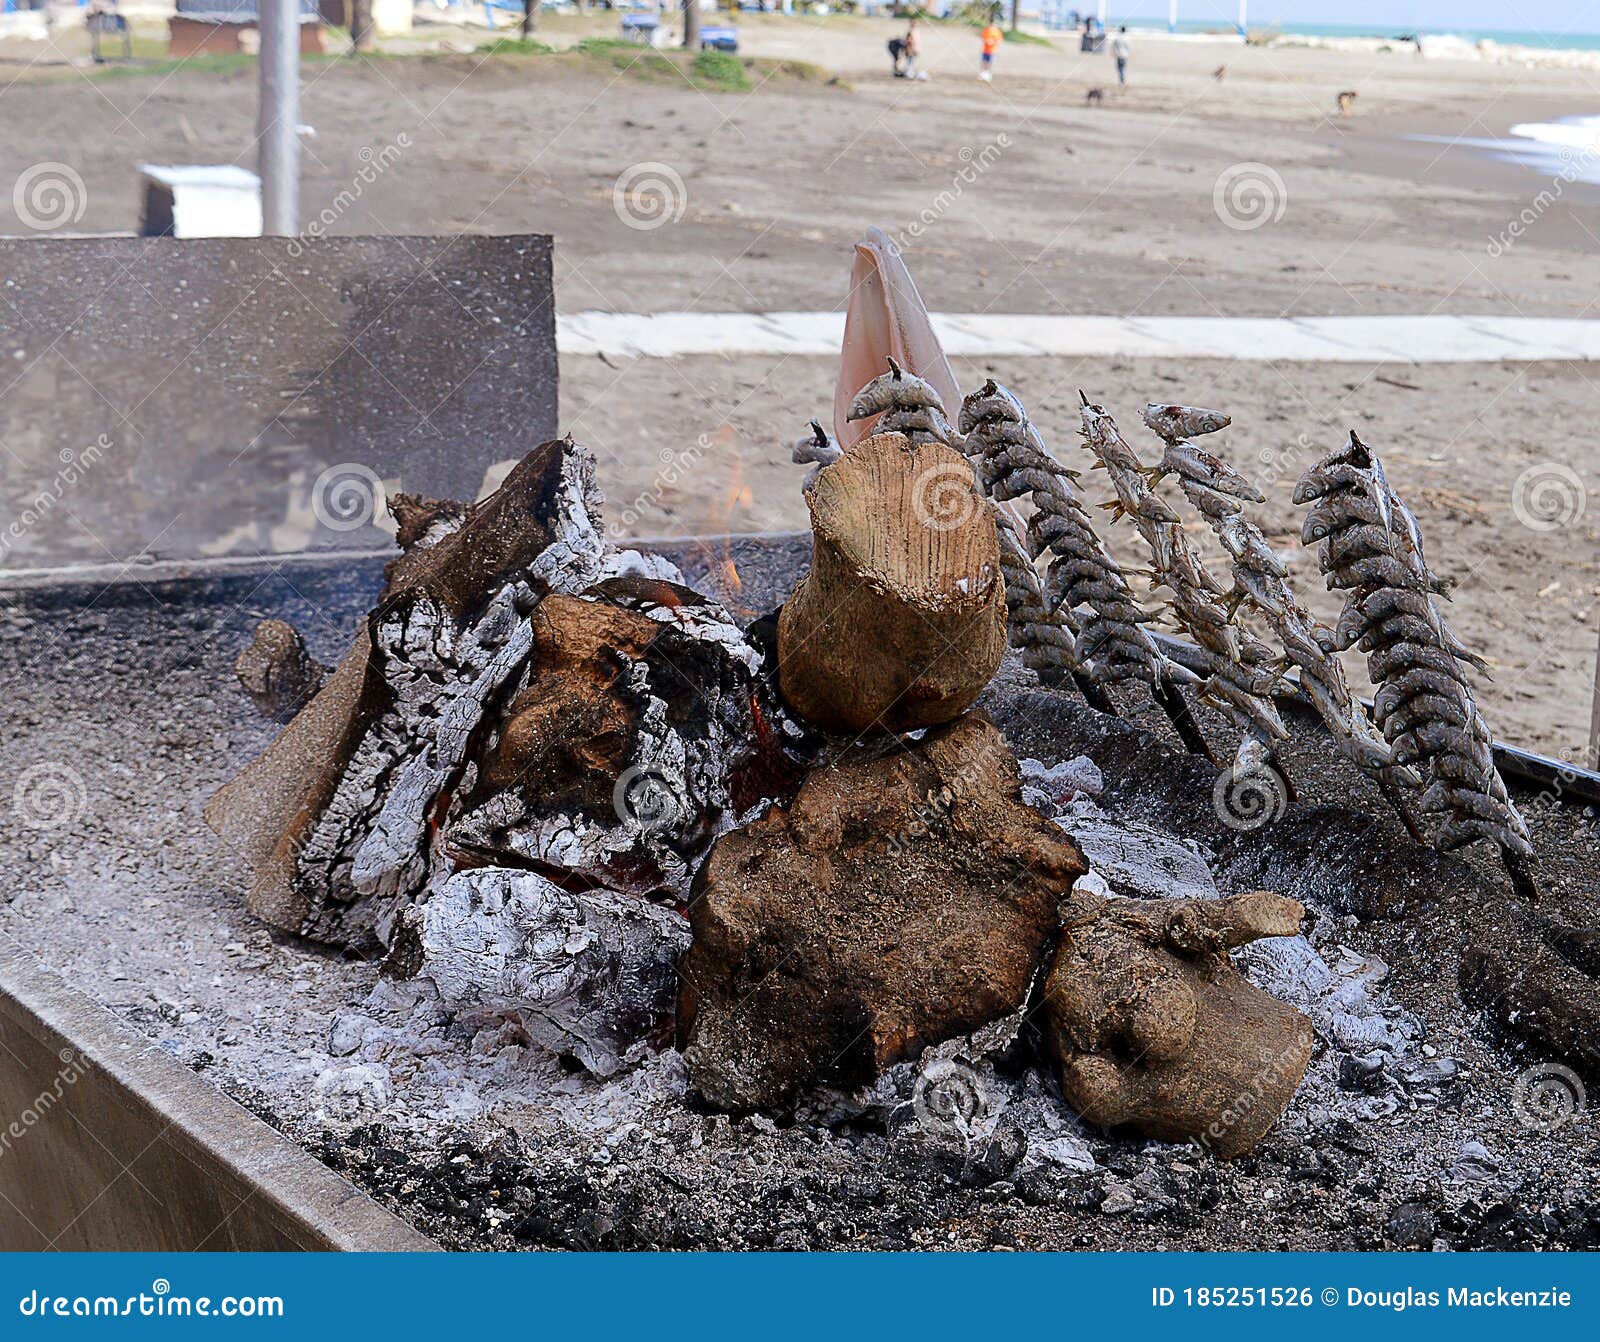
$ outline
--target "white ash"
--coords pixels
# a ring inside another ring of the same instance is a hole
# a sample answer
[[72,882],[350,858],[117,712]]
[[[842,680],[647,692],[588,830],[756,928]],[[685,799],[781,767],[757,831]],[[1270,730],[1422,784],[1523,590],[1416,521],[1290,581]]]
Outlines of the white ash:
[[1025,758],[1019,761],[1024,802],[1052,817],[1065,805],[1078,796],[1098,797],[1104,792],[1104,778],[1098,766],[1085,754],[1047,766],[1037,759]]
[[595,581],[600,582],[619,577],[637,577],[686,585],[685,576],[679,567],[664,556],[631,549],[607,551],[603,556]]
[[1022,1170],[1047,1166],[1080,1171],[1095,1169],[1095,1159],[1076,1116],[1064,1106],[1059,1093],[1032,1068],[1020,1079],[998,1073],[993,1058],[1014,1045],[1026,1013],[1019,1010],[969,1034],[928,1047],[917,1058],[893,1064],[870,1085],[850,1093],[823,1087],[804,1100],[796,1116],[799,1122],[827,1127],[864,1122],[882,1126],[909,1141],[973,1151],[995,1137],[1002,1125],[1024,1144],[1018,1163]]
[[1142,822],[1113,818],[1087,797],[1081,797],[1067,805],[1054,821],[1077,842],[1092,870],[1115,894],[1138,898],[1213,899],[1220,895],[1206,853],[1191,840],[1182,840]]
[[673,1014],[677,988],[677,964],[691,937],[683,917],[635,897],[605,891],[567,892],[534,872],[481,867],[436,880],[421,903],[403,912],[391,956],[405,962],[410,975],[431,980],[451,1010],[507,1016],[518,1023],[528,1041],[555,1054],[573,1056],[598,1077],[611,1077],[626,1067],[632,1049]]

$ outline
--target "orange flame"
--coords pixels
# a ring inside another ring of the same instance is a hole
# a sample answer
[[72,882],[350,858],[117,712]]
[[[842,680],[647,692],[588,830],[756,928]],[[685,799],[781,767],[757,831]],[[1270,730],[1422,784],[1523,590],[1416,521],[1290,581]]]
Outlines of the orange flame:
[[715,595],[736,616],[753,616],[756,612],[739,601],[744,586],[732,554],[730,536],[738,530],[734,520],[741,509],[752,509],[754,502],[753,490],[745,482],[742,464],[736,458],[731,464],[726,488],[721,499],[713,503],[700,529],[703,539],[697,550],[710,572]]

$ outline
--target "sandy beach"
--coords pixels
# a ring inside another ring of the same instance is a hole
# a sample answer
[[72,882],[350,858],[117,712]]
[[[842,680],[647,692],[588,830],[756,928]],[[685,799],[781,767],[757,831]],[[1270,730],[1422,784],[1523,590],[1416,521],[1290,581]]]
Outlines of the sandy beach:
[[[1336,50],[1136,37],[1129,87],[1117,90],[1109,56],[1080,54],[1070,38],[1003,48],[992,86],[976,81],[977,35],[958,24],[927,24],[922,82],[891,79],[883,44],[900,26],[892,20],[741,15],[738,21],[755,88],[724,93],[628,61],[474,53],[484,31],[436,24],[386,44],[386,58],[307,65],[305,211],[327,234],[553,233],[561,311],[832,310],[842,303],[851,241],[870,223],[897,236],[931,306],[945,311],[1223,316],[1418,313],[1591,317],[1599,191],[1422,136],[1499,139],[1517,124],[1596,111],[1591,70],[1417,57],[1409,48]],[[957,369],[965,382],[991,373],[1022,393],[1063,458],[1071,460],[1079,386],[1132,422],[1151,396],[1219,405],[1236,416],[1223,447],[1268,490],[1268,529],[1305,571],[1290,494],[1297,471],[1355,427],[1381,451],[1424,526],[1434,567],[1457,580],[1455,623],[1496,668],[1483,705],[1503,737],[1551,753],[1573,753],[1586,737],[1595,640],[1596,519],[1586,500],[1555,528],[1520,523],[1513,494],[1525,471],[1553,463],[1593,485],[1598,453],[1588,440],[1598,374],[1586,365],[1315,366],[1302,363],[1035,359]],[[633,534],[795,528],[806,520],[788,444],[832,400],[830,360],[759,357],[629,361],[588,356],[563,361],[563,425],[600,452],[604,487]],[[65,38],[55,46],[0,44],[0,97],[18,134],[0,146],[0,182],[43,160],[73,164],[86,185],[82,232],[133,227],[138,162],[253,162],[254,70],[249,65],[95,75]],[[678,182],[659,227],[618,183],[641,164],[665,164]],[[615,29],[615,16],[545,16],[539,38],[558,49]],[[700,443],[692,470],[663,483],[660,453]],[[0,232],[27,232],[3,191]],[[1334,608],[1311,572],[1302,588],[1323,614]],[[1494,246],[1515,219],[1531,219],[1509,246]],[[1353,116],[1335,114],[1342,90],[1356,91]]]

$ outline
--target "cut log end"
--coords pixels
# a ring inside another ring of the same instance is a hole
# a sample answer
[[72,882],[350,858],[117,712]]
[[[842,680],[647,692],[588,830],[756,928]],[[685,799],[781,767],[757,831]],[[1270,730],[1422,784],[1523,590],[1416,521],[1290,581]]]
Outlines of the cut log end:
[[881,433],[859,444],[821,472],[809,497],[814,537],[812,570],[787,602],[779,618],[780,684],[793,709],[819,726],[836,731],[907,730],[950,721],[971,705],[998,668],[1006,642],[1004,590],[996,528],[964,457],[939,443],[912,447],[899,435]]

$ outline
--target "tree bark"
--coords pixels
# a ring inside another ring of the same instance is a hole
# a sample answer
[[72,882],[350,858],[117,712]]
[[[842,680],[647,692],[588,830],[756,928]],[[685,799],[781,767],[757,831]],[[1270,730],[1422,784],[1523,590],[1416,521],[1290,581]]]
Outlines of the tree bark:
[[520,27],[520,34],[524,39],[539,29],[539,14],[542,0],[523,0],[524,10]]
[[699,37],[700,21],[698,0],[683,0],[684,29],[683,48],[692,51],[699,49]]
[[859,444],[821,472],[807,498],[813,529],[813,568],[784,606],[779,617],[779,673],[782,692],[795,711],[820,727],[838,732],[905,731],[950,721],[970,706],[998,668],[1006,642],[1006,610],[996,528],[989,508],[974,488],[971,468],[957,452],[938,443],[910,449],[899,434],[880,434]]

